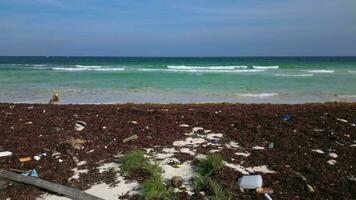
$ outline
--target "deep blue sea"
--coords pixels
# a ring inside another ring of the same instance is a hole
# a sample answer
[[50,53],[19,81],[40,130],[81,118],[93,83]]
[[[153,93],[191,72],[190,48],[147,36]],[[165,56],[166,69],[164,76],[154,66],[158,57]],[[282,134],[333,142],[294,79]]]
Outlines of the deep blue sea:
[[191,103],[214,102],[271,103],[294,103],[340,101],[356,102],[356,57],[219,57],[173,58],[115,57],[0,57],[0,102],[19,102],[46,103],[54,93],[59,93],[62,103]]

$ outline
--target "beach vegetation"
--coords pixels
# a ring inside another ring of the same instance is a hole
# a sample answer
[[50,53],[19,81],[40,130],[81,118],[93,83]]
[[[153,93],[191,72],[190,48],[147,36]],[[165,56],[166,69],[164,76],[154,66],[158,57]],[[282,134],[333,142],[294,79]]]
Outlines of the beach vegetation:
[[222,169],[223,167],[223,157],[219,154],[208,154],[206,158],[199,159],[196,163],[196,171],[199,175],[204,176],[211,176],[217,171]]
[[158,199],[165,200],[176,199],[176,195],[173,188],[166,185],[163,180],[161,174],[152,174],[149,178],[144,181],[143,186],[143,195],[145,199]]

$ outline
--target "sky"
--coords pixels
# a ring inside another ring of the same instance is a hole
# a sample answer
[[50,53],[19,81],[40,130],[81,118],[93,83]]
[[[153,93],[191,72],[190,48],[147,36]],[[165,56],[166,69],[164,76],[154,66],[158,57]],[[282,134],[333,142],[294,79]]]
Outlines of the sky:
[[178,0],[4,0],[0,0],[0,56],[7,56],[356,56],[356,0],[351,0]]

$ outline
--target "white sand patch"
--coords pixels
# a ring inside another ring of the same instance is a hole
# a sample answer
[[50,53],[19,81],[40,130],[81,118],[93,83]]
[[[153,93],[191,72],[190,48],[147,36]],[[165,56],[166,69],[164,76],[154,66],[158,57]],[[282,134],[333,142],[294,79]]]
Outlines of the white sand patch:
[[223,134],[219,133],[209,133],[211,134],[207,134],[206,137],[206,138],[210,140],[215,140],[213,139],[218,140],[223,137]]
[[164,148],[163,147],[162,152],[167,153],[174,153],[179,152],[173,147],[171,148]]
[[184,148],[180,149],[181,154],[182,153],[186,153],[189,154],[193,156],[195,155],[195,152],[192,151],[188,148]]
[[275,171],[268,169],[266,165],[262,165],[262,166],[249,167],[245,169],[251,173],[259,172],[264,173],[276,173]]
[[183,183],[182,186],[186,188],[188,193],[192,192],[192,189],[190,185],[190,180],[194,175],[194,171],[192,166],[191,161],[187,161],[176,167],[178,168],[173,167],[170,165],[162,163],[160,163],[160,167],[162,168],[164,172],[162,174],[163,179],[167,182],[170,182],[173,177],[175,176],[179,176],[183,179]]
[[77,163],[77,166],[81,166],[87,164],[87,161],[81,161]]
[[210,133],[212,131],[210,130],[204,130],[204,133]]
[[181,124],[180,127],[189,127],[189,125],[185,124]]
[[193,127],[192,132],[196,132],[200,130],[204,130],[204,128],[200,127]]
[[208,151],[210,152],[208,153],[214,153],[222,151],[218,149],[213,149]]
[[245,175],[249,174],[249,172],[245,170],[246,169],[242,166],[238,164],[235,164],[229,163],[225,161],[224,160],[224,165],[237,171],[238,171],[243,174],[247,174]]
[[172,143],[174,144],[172,145],[181,147],[183,146],[190,145],[194,146],[198,146],[198,145],[203,143],[207,141],[206,140],[202,138],[195,138],[189,137],[187,138],[183,141],[176,141]]
[[324,154],[324,151],[323,151],[319,149],[312,149],[312,152],[315,152],[320,154]]
[[149,154],[149,153],[154,151],[154,149],[152,148],[144,148],[147,154]]
[[250,156],[250,153],[238,152],[236,152],[235,155],[246,157]]
[[84,173],[88,173],[88,170],[87,169],[79,170],[77,169],[79,168],[75,168],[71,170],[74,171],[74,175],[67,180],[71,181],[73,179],[79,179],[80,175],[80,174]]
[[115,171],[119,171],[119,165],[116,163],[106,163],[103,165],[96,168],[99,170],[99,173],[104,173],[102,172],[109,171],[110,169],[114,169]]
[[266,148],[259,146],[255,146],[253,147],[252,148],[252,149],[259,150],[264,150]]
[[230,141],[230,143],[224,145],[226,146],[226,147],[230,149],[237,148],[241,148],[239,144],[238,143],[234,141]]
[[164,159],[169,158],[174,156],[174,154],[172,153],[157,153],[154,157],[157,159],[161,160]]
[[200,159],[204,159],[208,156],[201,154],[199,154],[195,156],[197,157],[195,158]]

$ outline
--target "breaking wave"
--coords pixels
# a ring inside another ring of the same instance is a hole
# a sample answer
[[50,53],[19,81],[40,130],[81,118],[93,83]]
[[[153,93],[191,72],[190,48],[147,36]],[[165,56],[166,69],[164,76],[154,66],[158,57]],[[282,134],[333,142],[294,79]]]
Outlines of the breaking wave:
[[126,69],[124,68],[105,68],[89,66],[90,67],[71,67],[67,68],[59,67],[55,67],[51,68],[51,69],[59,71],[123,71]]
[[252,66],[253,69],[279,69],[279,66]]
[[227,69],[221,70],[220,68],[220,70],[202,69],[161,69],[143,68],[139,68],[136,70],[141,71],[154,71],[171,72],[179,72],[196,73],[245,73],[262,72],[266,70],[250,69],[243,69],[225,70]]
[[318,69],[316,70],[302,70],[302,71],[310,73],[333,73],[336,71],[334,70],[330,70],[322,69]]
[[274,76],[289,77],[311,77],[314,75],[312,74],[273,74]]
[[180,66],[167,66],[168,69],[173,69],[188,70],[190,69],[195,70],[193,69],[202,70],[227,70],[242,69],[246,69],[249,67],[247,66],[188,66],[182,65]]

